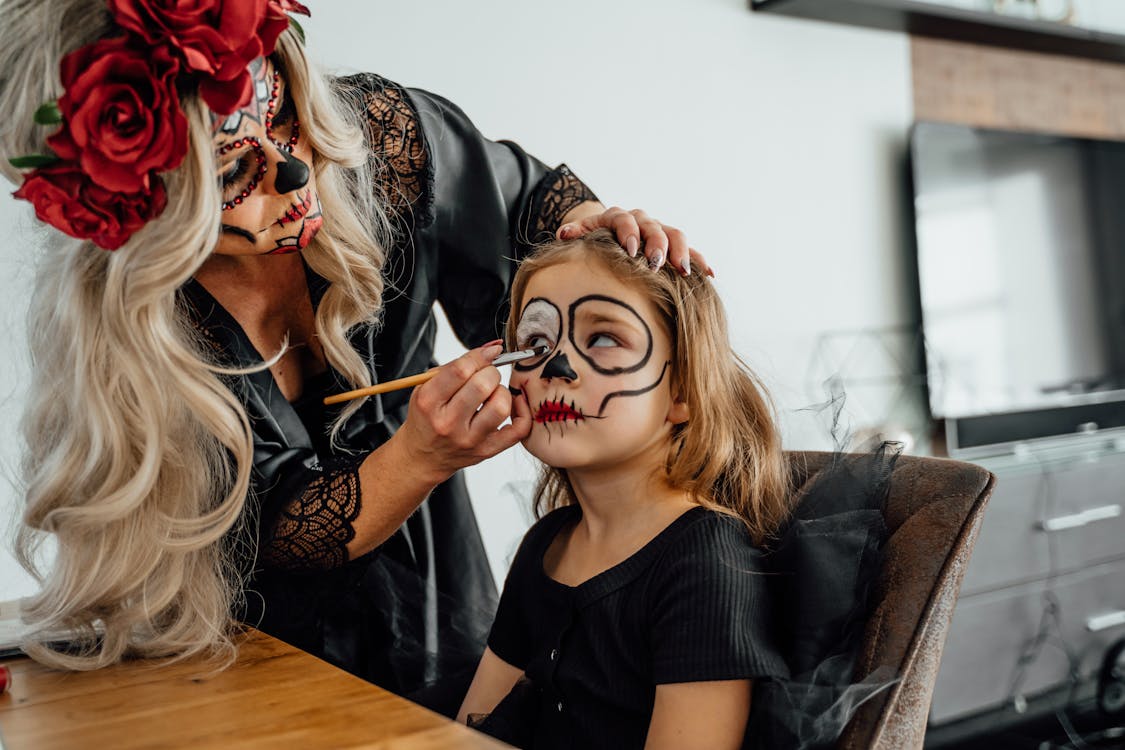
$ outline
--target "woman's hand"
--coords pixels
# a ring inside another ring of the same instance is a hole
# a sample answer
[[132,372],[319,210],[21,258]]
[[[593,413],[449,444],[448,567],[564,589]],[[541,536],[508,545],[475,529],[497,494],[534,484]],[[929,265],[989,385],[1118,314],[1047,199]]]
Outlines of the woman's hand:
[[[434,378],[413,390],[405,423],[388,440],[370,454],[359,467],[360,490],[363,498],[358,515],[352,524],[355,535],[347,545],[348,559],[354,559],[383,543],[406,521],[436,486],[462,468],[475,464],[504,450],[527,436],[532,426],[531,413],[525,396],[515,397],[500,382],[500,372],[490,363],[503,349],[498,341],[469,352],[441,368]],[[511,424],[499,427],[510,416]]]
[[635,257],[642,245],[650,266],[655,270],[667,262],[686,276],[693,266],[714,277],[714,271],[699,252],[689,246],[685,234],[678,229],[661,223],[639,209],[628,211],[615,206],[605,209],[600,203],[586,202],[569,211],[556,234],[558,239],[570,239],[579,237],[600,228],[611,229],[629,255]]
[[[529,434],[532,424],[530,410],[525,397],[514,397],[501,382],[500,371],[490,363],[504,350],[498,341],[472,350],[440,368],[436,376],[414,390],[411,396],[407,418],[397,434],[411,460],[411,465],[403,468],[426,477],[435,485],[460,469],[491,457],[519,442]],[[510,416],[512,424],[500,426]]]

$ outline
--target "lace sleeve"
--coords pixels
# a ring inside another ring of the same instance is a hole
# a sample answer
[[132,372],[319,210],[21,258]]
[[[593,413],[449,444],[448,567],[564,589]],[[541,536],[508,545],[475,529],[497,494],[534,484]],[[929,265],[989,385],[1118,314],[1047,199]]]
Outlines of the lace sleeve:
[[579,179],[566,165],[562,164],[545,175],[533,194],[524,226],[526,239],[532,245],[551,240],[568,212],[583,202],[599,200],[594,192]]
[[346,546],[355,536],[353,523],[359,514],[361,502],[358,462],[351,464],[338,464],[326,470],[309,484],[302,494],[282,508],[261,552],[262,563],[271,568],[324,570],[339,566],[348,561]]
[[432,190],[433,168],[428,158],[418,116],[404,90],[397,85],[374,74],[358,74],[338,79],[335,83],[336,89],[360,111],[367,130],[367,136],[378,165],[375,176],[384,204],[400,224],[424,226],[432,220]]

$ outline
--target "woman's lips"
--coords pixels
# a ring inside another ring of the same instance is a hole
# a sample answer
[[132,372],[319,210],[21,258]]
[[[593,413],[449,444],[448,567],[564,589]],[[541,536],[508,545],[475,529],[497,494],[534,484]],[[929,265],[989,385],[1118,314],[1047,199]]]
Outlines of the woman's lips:
[[319,231],[323,225],[323,216],[318,212],[316,215],[306,218],[302,224],[299,234],[286,237],[279,241],[276,247],[267,254],[272,255],[279,255],[292,253],[306,248]]
[[323,216],[317,216],[306,219],[298,239],[298,246],[303,249],[308,246],[312,239],[319,231],[323,224]]
[[541,403],[534,416],[534,420],[539,423],[547,423],[584,420],[586,416],[576,409],[573,401],[568,405],[564,400],[552,400]]

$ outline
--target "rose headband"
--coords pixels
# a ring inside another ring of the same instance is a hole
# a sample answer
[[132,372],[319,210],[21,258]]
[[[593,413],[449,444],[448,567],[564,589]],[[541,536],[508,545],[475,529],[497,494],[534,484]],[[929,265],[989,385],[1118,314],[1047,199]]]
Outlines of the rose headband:
[[63,57],[59,68],[64,93],[57,103],[47,103],[34,114],[37,124],[62,126],[46,140],[55,155],[34,155],[9,160],[16,168],[33,168],[13,196],[32,202],[38,218],[72,237],[91,240],[101,248],[114,251],[165,208],[167,196],[159,173],[178,168],[188,151],[187,121],[180,105],[180,93],[194,87],[213,112],[229,116],[251,97],[253,86],[247,67],[254,59],[271,54],[292,13],[310,14],[297,0],[198,0],[189,4],[174,0],[108,0],[108,10],[124,34],[96,41]]

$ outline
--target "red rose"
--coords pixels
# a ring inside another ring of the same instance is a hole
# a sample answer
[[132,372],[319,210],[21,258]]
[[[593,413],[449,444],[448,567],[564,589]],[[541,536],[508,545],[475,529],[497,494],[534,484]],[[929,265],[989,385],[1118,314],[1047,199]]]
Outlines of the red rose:
[[97,246],[113,251],[122,245],[139,229],[162,212],[166,204],[166,193],[160,177],[152,176],[150,190],[134,193],[124,193],[105,189],[92,182],[78,164],[71,162],[62,162],[30,172],[14,196],[31,202],[39,219],[76,238],[92,240]]
[[272,53],[278,37],[288,24],[286,10],[304,8],[292,0],[118,0],[109,0],[108,4],[117,24],[140,35],[152,45],[167,43],[181,55],[188,70],[201,73],[200,94],[214,113],[229,115],[250,99],[253,86],[247,68],[254,59]]
[[148,189],[150,172],[171,170],[181,163],[187,151],[187,122],[182,112],[175,86],[179,64],[165,49],[158,48],[141,52],[131,47],[124,38],[101,40],[65,56],[59,68],[65,92],[58,102],[65,121],[63,128],[48,139],[48,143],[61,159],[78,161],[93,181],[109,190],[136,192]]
[[287,14],[296,13],[307,16],[311,15],[308,8],[295,0],[268,0],[271,7],[271,12],[276,13]]
[[269,52],[263,54],[270,54],[276,45],[276,41],[289,25],[289,13],[298,13],[307,16],[311,15],[308,8],[294,0],[269,0],[265,20],[261,30],[261,36],[264,48],[268,48]]

